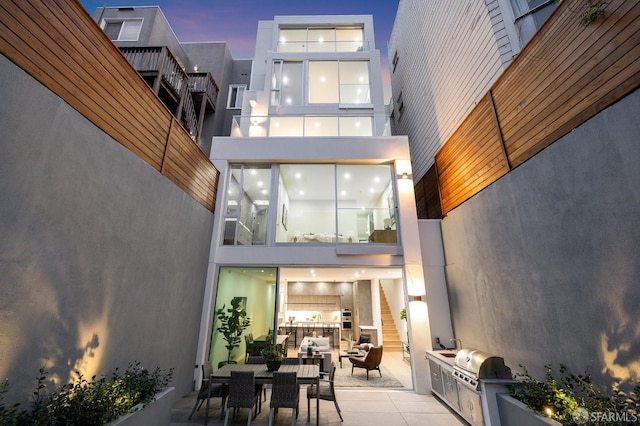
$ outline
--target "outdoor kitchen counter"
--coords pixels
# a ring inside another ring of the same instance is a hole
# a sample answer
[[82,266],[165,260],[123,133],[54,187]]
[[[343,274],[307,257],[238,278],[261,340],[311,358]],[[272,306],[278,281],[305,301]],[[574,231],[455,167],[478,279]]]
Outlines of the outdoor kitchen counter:
[[449,366],[449,367],[453,367],[455,362],[455,357],[458,351],[450,350],[440,350],[436,351],[425,351],[428,358],[432,359],[436,362],[443,363]]

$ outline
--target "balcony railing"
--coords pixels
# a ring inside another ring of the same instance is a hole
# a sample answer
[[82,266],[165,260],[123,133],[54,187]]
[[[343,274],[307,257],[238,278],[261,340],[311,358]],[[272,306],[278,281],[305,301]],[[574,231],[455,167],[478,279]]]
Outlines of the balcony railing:
[[[157,74],[168,87],[172,89],[173,93],[176,97],[180,96],[182,89],[188,78],[188,77],[177,60],[167,47],[120,47],[120,50],[131,65],[142,75]],[[153,87],[154,91],[158,94],[158,87]]]
[[280,115],[268,117],[269,116],[234,116],[232,122],[231,137],[309,137],[332,136],[390,136],[389,127],[384,123],[376,127],[376,123],[387,122],[386,118],[382,116],[377,121],[376,116],[354,116],[344,115],[322,116],[290,116]]
[[219,91],[219,87],[212,75],[209,73],[188,73],[189,81],[189,88],[192,93],[196,93],[205,94],[208,101],[215,111]]
[[282,41],[278,42],[277,51],[280,52],[362,52],[370,50],[368,41],[297,41]]

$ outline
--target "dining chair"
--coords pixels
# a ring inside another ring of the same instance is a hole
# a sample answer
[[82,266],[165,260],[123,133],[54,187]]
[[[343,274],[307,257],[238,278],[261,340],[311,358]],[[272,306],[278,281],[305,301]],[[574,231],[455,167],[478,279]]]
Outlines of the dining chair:
[[[266,364],[266,359],[262,356],[249,356],[245,363],[248,364]],[[266,386],[262,384],[255,384],[256,392],[264,394],[264,401],[266,401],[266,396],[267,392]],[[262,400],[259,400],[258,412],[262,412],[261,411]]]
[[274,410],[281,408],[293,408],[292,414],[291,425],[293,426],[298,416],[299,396],[299,390],[297,382],[297,372],[273,372],[273,382],[271,396],[269,419],[269,426],[273,424]]
[[210,382],[210,377],[213,372],[212,366],[210,362],[205,362],[202,366],[203,378],[197,397],[196,402],[188,418],[189,421],[195,412],[195,411],[200,409],[202,405],[207,398],[218,397],[222,399],[221,406],[220,417],[222,420],[225,409],[226,400],[228,395],[229,389],[227,384],[215,384]]
[[320,386],[313,384],[307,387],[308,423],[310,420],[310,401],[317,398],[321,400],[329,401],[333,401],[336,409],[341,421],[343,420],[339,406],[336,399],[334,383],[336,368],[335,362],[332,362],[328,379],[320,379]]
[[256,393],[255,380],[255,375],[253,371],[231,371],[231,375],[229,383],[229,394],[227,400],[227,404],[224,425],[228,426],[231,408],[248,408],[249,410],[247,425],[250,425],[252,418],[254,418],[254,408],[260,398],[260,393]]

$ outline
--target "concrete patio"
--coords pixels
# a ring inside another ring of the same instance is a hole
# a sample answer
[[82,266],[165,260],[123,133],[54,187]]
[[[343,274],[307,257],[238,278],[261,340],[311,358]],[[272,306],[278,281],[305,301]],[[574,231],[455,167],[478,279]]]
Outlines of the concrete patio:
[[[331,401],[320,401],[320,425],[369,426],[423,425],[438,426],[465,425],[467,424],[431,395],[419,395],[410,390],[337,389],[336,394],[344,421],[342,423]],[[186,420],[195,402],[196,391],[174,402],[170,426],[204,424],[205,414],[205,406],[196,412],[190,421]],[[307,410],[306,393],[304,389],[301,391],[300,408],[297,424],[316,425],[315,402],[311,401],[311,422],[307,424]],[[208,425],[222,425],[223,421],[220,417],[220,399],[212,399]],[[251,424],[266,425],[269,419],[269,392],[267,392],[267,401],[263,401],[262,411]],[[287,425],[291,423],[291,410],[282,408],[274,420],[274,424]],[[242,409],[230,424],[246,424],[248,410]]]

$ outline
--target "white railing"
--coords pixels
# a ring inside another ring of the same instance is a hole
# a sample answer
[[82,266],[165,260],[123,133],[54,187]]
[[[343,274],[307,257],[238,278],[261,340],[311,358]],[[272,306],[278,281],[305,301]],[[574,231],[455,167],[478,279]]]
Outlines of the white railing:
[[[286,116],[282,115],[272,116],[234,116],[232,122],[231,137],[310,137],[333,136],[390,136],[388,118],[379,121],[376,116],[371,115],[367,116],[336,115],[328,116],[313,115],[307,116]],[[384,125],[376,124],[385,121]]]
[[369,41],[297,41],[282,41],[278,42],[277,51],[280,52],[348,52],[369,51]]

